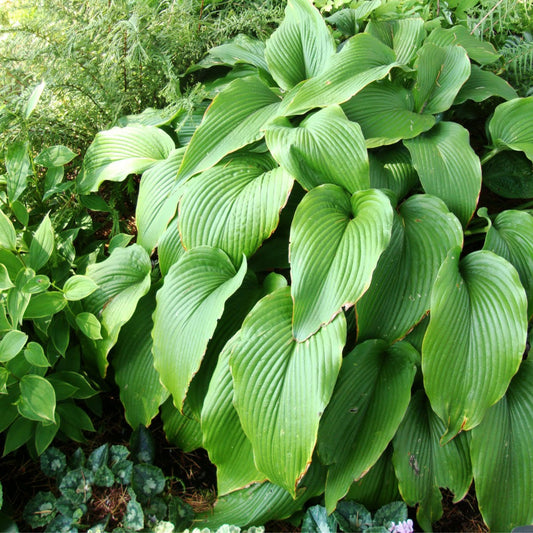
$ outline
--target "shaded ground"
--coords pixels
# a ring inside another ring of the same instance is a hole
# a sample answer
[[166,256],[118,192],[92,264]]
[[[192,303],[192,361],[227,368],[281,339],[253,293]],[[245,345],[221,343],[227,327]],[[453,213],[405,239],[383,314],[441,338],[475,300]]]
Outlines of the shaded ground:
[[[170,479],[169,485],[170,491],[192,506],[196,513],[208,510],[213,505],[216,483],[215,468],[209,461],[205,450],[199,450],[187,454],[166,442],[161,423],[157,418],[150,428],[157,445],[156,463]],[[22,519],[22,512],[27,501],[38,492],[56,490],[55,481],[42,474],[39,462],[30,459],[25,449],[21,449],[0,460],[0,480],[3,484],[5,505],[3,510],[16,521],[22,531],[28,531]],[[444,514],[442,519],[434,525],[434,532],[468,532],[483,533],[488,531],[481,518],[473,490],[461,503],[452,504],[452,494],[448,491],[443,491]],[[109,398],[105,409],[106,415],[94,425],[98,432],[88,435],[89,441],[81,446],[87,454],[93,449],[105,443],[129,445],[131,430],[124,421],[122,410],[117,398]],[[129,496],[116,487],[111,494],[109,489],[101,488],[96,490],[86,523],[95,524],[108,514],[114,515],[110,526],[118,525]],[[267,532],[295,532],[300,530],[286,522],[269,522],[266,527]],[[53,444],[63,450],[69,457],[79,445],[72,442],[60,443]],[[412,519],[415,513],[412,509]]]

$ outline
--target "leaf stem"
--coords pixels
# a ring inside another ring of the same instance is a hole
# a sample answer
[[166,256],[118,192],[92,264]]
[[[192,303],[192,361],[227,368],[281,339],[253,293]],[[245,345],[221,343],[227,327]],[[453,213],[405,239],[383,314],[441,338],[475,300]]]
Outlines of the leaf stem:
[[500,149],[496,148],[493,149],[482,157],[481,161],[481,165],[483,165],[491,159],[500,152]]

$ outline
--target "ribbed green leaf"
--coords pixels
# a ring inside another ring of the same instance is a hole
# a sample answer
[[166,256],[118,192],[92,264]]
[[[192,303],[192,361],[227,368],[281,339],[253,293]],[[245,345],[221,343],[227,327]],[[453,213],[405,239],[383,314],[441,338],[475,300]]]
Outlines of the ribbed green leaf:
[[47,263],[54,249],[54,231],[48,214],[46,214],[36,231],[31,242],[28,257],[28,266],[37,271]]
[[438,441],[445,427],[444,423],[435,415],[422,391],[418,391],[413,397],[406,414],[393,442],[394,448],[393,461],[401,495],[407,505],[414,506],[418,504],[417,521],[425,531],[431,531],[431,524],[439,519],[442,514],[441,493],[438,487],[449,488],[455,495],[454,502],[459,501],[466,495],[472,480],[472,473],[468,445],[467,434],[460,434],[454,440],[443,446]]
[[66,299],[70,301],[78,301],[88,296],[98,288],[94,280],[86,276],[78,275],[74,275],[66,281],[63,287],[63,292]]
[[532,163],[523,152],[511,151],[504,151],[498,153],[483,164],[483,185],[498,195],[504,198],[521,198],[526,199],[533,198],[533,167]]
[[265,475],[255,468],[252,446],[243,430],[236,410],[233,405],[234,392],[229,360],[233,348],[237,341],[237,335],[229,341],[220,355],[217,366],[213,374],[208,392],[206,396],[201,415],[202,431],[204,436],[203,445],[209,453],[210,460],[217,466],[217,491],[219,496],[245,487],[253,483],[267,480]]
[[472,252],[459,263],[460,247],[451,251],[439,271],[431,297],[431,314],[422,349],[422,365],[425,389],[434,410],[445,423],[446,431],[442,438],[443,442],[449,442],[459,431],[471,429],[480,423],[488,408],[502,397],[520,364],[525,347],[527,331],[527,299],[516,270],[505,260],[489,251]]
[[488,126],[492,141],[494,145],[497,149],[503,150],[507,149],[519,151],[523,151],[530,160],[533,161],[533,127],[531,127],[533,116],[533,96],[525,98],[519,98],[503,103],[496,107],[494,114],[489,122]]
[[492,72],[483,70],[479,67],[475,65],[471,65],[471,75],[461,88],[453,104],[460,104],[470,100],[477,102],[483,101],[493,96],[497,96],[507,100],[511,100],[518,97],[516,92],[507,81]]
[[159,161],[167,158],[169,154],[174,148],[174,143],[169,135],[162,130],[153,126],[134,125],[123,128],[115,127],[109,130],[99,132],[86,152],[81,171],[77,178],[77,189],[80,194],[87,194],[93,191],[97,191],[102,182],[107,180],[119,182],[125,179],[128,175],[141,173]]
[[220,248],[226,252],[234,264],[239,264],[243,256],[250,257],[273,232],[278,224],[280,211],[287,201],[293,184],[293,177],[284,168],[276,167],[272,159],[259,154],[249,154],[217,165],[193,179],[188,185],[180,203],[179,227],[183,245],[187,250],[202,245]]
[[335,53],[335,42],[323,18],[309,0],[288,0],[285,12],[285,17],[283,21],[267,41],[265,55],[271,74],[281,88],[287,90],[293,87],[302,81],[319,75],[327,65],[329,60]]
[[329,106],[309,116],[295,128],[287,118],[281,117],[275,120],[266,128],[265,137],[268,147],[275,159],[293,175],[305,189],[309,190],[318,185],[326,183],[332,183],[342,186],[351,193],[368,188],[369,182],[368,157],[363,136],[359,125],[349,121],[339,106]]
[[2,210],[0,210],[0,247],[3,247],[9,250],[16,250],[16,232],[12,222],[7,215],[6,216]]
[[476,207],[481,187],[481,165],[478,157],[470,146],[468,130],[453,122],[440,122],[432,130],[413,139],[403,141],[411,155],[414,166],[418,173],[423,187],[426,193],[440,197],[465,226],[472,216]]
[[27,177],[32,174],[31,163],[29,156],[29,143],[19,141],[9,145],[5,153],[5,165],[7,173],[7,190],[9,202],[12,203],[17,200],[27,187]]
[[531,436],[533,432],[533,392],[531,385],[533,378],[533,361],[527,360],[522,363],[518,373],[513,379],[506,394],[499,403],[489,409],[481,424],[472,431],[471,452],[477,499],[484,519],[492,531],[510,531],[515,527],[533,523],[533,508],[531,504],[533,500],[533,456],[531,452]]
[[75,158],[77,154],[64,145],[55,145],[46,148],[35,158],[34,162],[47,168],[54,167],[60,167],[67,164]]
[[166,437],[168,441],[186,453],[202,447],[202,433],[200,423],[194,416],[190,408],[188,400],[185,401],[183,407],[183,414],[178,410],[172,402],[172,398],[168,398],[161,407],[161,417]]
[[29,335],[17,330],[11,330],[3,336],[0,342],[0,362],[6,362],[17,356],[25,345]]
[[181,192],[180,183],[176,178],[179,167],[182,161],[185,148],[172,150],[166,160],[157,163],[144,173],[140,183],[135,216],[138,230],[137,243],[144,247],[150,254],[155,247],[175,213]]
[[53,386],[44,378],[38,375],[32,374],[28,374],[23,376],[19,383],[20,387],[20,398],[17,403],[17,408],[21,416],[30,420],[49,422],[54,422],[54,417],[56,405],[56,398]]
[[97,316],[103,325],[103,339],[89,344],[92,348],[94,362],[103,375],[107,367],[107,355],[112,346],[116,343],[120,329],[132,316],[135,311],[139,299],[147,293],[150,287],[151,262],[149,256],[141,246],[135,244],[125,248],[118,248],[103,262],[91,265],[87,269],[86,275],[94,280],[99,288],[83,301],[85,310]]
[[277,112],[281,100],[258,76],[250,76],[233,82],[213,100],[207,111],[201,124],[196,130],[188,146],[179,171],[179,178],[183,180],[214,165],[226,155],[262,138],[264,133],[260,130]]
[[332,512],[336,507],[338,501],[345,496],[353,482],[362,477],[380,457],[395,434],[409,404],[411,396],[411,388],[420,356],[409,343],[402,342],[389,347],[385,341],[371,340],[357,346],[344,360],[337,383],[331,400],[322,417],[318,439],[318,451],[321,461],[329,466],[326,484],[325,500],[327,512]]
[[391,443],[379,459],[365,475],[351,486],[346,496],[345,500],[352,500],[360,503],[366,507],[375,510],[391,502],[401,500],[400,494],[398,490],[398,484],[392,462],[392,445]]
[[347,117],[360,125],[369,148],[396,143],[400,140],[415,137],[421,133],[430,129],[435,123],[435,116],[414,112],[414,101],[411,92],[403,87],[387,80],[382,80],[373,83],[362,90],[342,106]]
[[483,249],[491,251],[504,258],[512,264],[518,272],[522,284],[525,288],[528,300],[528,317],[533,316],[533,217],[526,212],[511,210],[506,210],[497,216],[487,233]]
[[393,67],[397,65],[395,55],[391,49],[369,34],[357,34],[346,42],[341,51],[332,57],[326,69],[320,74],[299,85],[286,96],[280,113],[286,116],[300,114],[316,107],[325,107],[329,105],[342,103],[348,100],[367,85],[386,76]]
[[403,337],[429,312],[431,291],[439,269],[449,250],[456,246],[462,246],[463,236],[461,224],[440,199],[426,195],[416,195],[411,197],[402,204],[395,216],[390,245],[381,256],[372,278],[372,284],[356,305],[357,312],[358,340],[381,338],[391,342]]
[[298,495],[296,499],[284,489],[272,483],[267,482],[259,484],[255,484],[241,490],[223,496],[217,500],[213,510],[195,516],[195,526],[199,528],[210,528],[214,530],[226,524],[233,524],[239,527],[260,526],[271,520],[282,520],[289,517],[301,509],[307,500],[323,492],[324,484],[324,470],[313,463],[310,468],[308,474],[302,479],[298,488]]
[[413,17],[411,18],[407,17],[402,19],[371,21],[367,24],[365,31],[375,37],[394,50],[398,63],[402,65],[407,65],[411,62],[425,37],[424,23],[423,19]]
[[175,405],[181,410],[192,378],[199,369],[209,341],[223,312],[226,300],[240,287],[246,272],[246,262],[244,258],[238,272],[225,253],[217,248],[202,246],[186,252],[170,269],[157,296],[157,305],[154,316],[153,340],[154,364],[160,375],[161,381],[172,395]]
[[413,166],[410,154],[405,147],[400,144],[389,148],[369,153],[370,177],[370,187],[378,189],[388,189],[394,192],[397,199],[401,199],[419,182],[418,175]]
[[159,410],[159,406],[166,400],[169,394],[161,384],[158,373],[155,369],[152,351],[153,340],[151,334],[153,324],[152,315],[156,304],[154,288],[140,300],[132,317],[122,328],[116,344],[111,362],[115,372],[115,379],[120,391],[120,398],[125,410],[125,418],[134,430],[140,425],[148,426]]
[[354,8],[347,8],[336,11],[333,15],[326,17],[326,21],[330,24],[336,26],[336,29],[340,31],[345,35],[350,37],[359,32],[359,22],[361,21],[368,20],[370,14],[382,5],[382,0],[366,0],[362,2],[356,2]]
[[269,480],[295,495],[298,483],[308,469],[316,441],[320,417],[331,396],[341,364],[343,347],[346,339],[346,325],[343,314],[303,343],[297,342],[292,335],[292,303],[289,287],[278,290],[262,299],[249,314],[234,343],[230,364],[234,382],[234,402],[244,431],[252,444],[257,469],[266,474]]
[[180,237],[177,217],[170,222],[167,228],[160,238],[158,246],[158,253],[159,265],[162,275],[165,276],[168,272],[170,268],[185,252]]
[[28,119],[37,105],[44,89],[46,84],[43,80],[40,84],[35,87],[27,102],[25,104],[22,110],[22,112],[24,119]]
[[464,48],[457,46],[440,47],[427,42],[419,51],[417,65],[417,81],[413,89],[413,93],[416,111],[422,113],[436,114],[445,111],[450,108],[462,86],[470,76],[471,68],[470,61]]
[[441,28],[437,28],[430,33],[425,42],[434,44],[441,47],[452,45],[459,45],[467,51],[469,57],[481,65],[485,65],[493,63],[499,59],[500,55],[489,41],[485,40],[483,41],[472,34],[466,26],[458,25],[447,29]]
[[308,193],[297,208],[291,229],[290,252],[292,287],[294,303],[293,332],[296,339],[302,341],[317,331],[321,326],[330,322],[343,308],[355,304],[369,286],[374,269],[381,254],[389,243],[393,220],[393,213],[389,200],[381,191],[372,189],[357,192],[352,197],[338,186],[329,184],[317,187]]

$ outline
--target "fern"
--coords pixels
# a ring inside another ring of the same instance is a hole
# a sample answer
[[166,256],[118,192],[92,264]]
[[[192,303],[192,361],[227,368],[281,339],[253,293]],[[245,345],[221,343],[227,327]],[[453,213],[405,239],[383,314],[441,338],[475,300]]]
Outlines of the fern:
[[503,56],[510,83],[522,94],[527,95],[533,90],[533,38],[531,34],[525,33],[523,37],[518,37],[514,35],[509,36],[500,50]]

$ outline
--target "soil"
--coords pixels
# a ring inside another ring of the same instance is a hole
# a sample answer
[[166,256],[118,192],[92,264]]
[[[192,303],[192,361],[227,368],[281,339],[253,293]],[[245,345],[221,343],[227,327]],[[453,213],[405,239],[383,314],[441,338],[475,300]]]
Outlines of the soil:
[[[156,444],[157,453],[155,462],[171,480],[169,490],[190,505],[196,513],[208,511],[214,502],[216,487],[216,471],[204,450],[185,453],[167,442],[160,419],[156,418],[149,428]],[[54,480],[46,477],[41,471],[39,462],[31,459],[25,449],[19,449],[1,460],[0,480],[4,489],[4,511],[18,524],[21,531],[26,531],[22,513],[27,501],[39,491],[57,491]],[[481,519],[473,488],[465,499],[456,504],[452,504],[452,494],[448,491],[443,491],[443,501],[444,513],[442,519],[434,525],[434,532],[470,532],[483,533],[489,531]],[[95,448],[105,443],[129,445],[131,430],[124,422],[123,411],[118,398],[108,396],[104,412],[107,414],[95,423],[96,433],[88,435],[88,442],[81,445],[87,456]],[[108,514],[112,515],[109,529],[120,524],[129,496],[120,488],[111,489],[96,489],[85,523],[95,524]],[[274,521],[267,524],[265,528],[267,532],[298,532],[298,528],[286,522]],[[79,445],[71,442],[54,442],[54,446],[58,447],[69,457]],[[415,510],[411,509],[410,514],[415,524]]]

